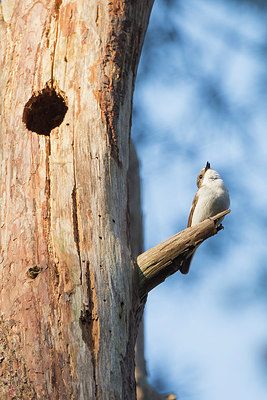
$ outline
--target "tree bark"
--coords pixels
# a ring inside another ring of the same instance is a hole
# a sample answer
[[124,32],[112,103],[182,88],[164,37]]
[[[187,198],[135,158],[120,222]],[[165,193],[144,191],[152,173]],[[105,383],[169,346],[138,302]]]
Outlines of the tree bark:
[[0,28],[1,39],[0,58],[1,72],[0,119],[0,197],[1,201],[0,230],[0,399],[135,399],[134,360],[134,345],[143,308],[138,296],[138,281],[130,245],[129,196],[127,181],[129,162],[129,143],[133,92],[138,62],[153,0],[126,1],[84,0],[67,1],[57,0],[32,1],[2,0]]

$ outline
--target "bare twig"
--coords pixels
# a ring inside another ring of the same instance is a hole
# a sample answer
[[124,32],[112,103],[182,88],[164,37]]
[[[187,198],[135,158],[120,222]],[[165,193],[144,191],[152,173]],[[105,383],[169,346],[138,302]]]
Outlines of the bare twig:
[[181,264],[185,259],[189,257],[192,253],[203,241],[212,236],[222,229],[222,225],[218,225],[220,219],[232,211],[229,209],[220,213],[213,217],[185,230],[180,232],[161,243],[141,254],[137,258],[137,262],[139,269],[139,293],[141,297],[145,296],[148,292],[161,283],[169,276],[178,271]]

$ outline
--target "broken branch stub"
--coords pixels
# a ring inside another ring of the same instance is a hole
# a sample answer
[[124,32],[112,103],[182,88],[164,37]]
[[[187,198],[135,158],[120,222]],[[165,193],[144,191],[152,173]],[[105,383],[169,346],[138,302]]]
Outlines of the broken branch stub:
[[139,268],[139,293],[140,297],[144,297],[148,292],[161,283],[169,276],[178,271],[182,262],[191,255],[194,250],[206,239],[216,234],[223,226],[217,224],[221,218],[228,214],[232,210],[228,209],[211,218],[204,221],[192,227],[186,229],[180,232],[141,254],[137,258],[137,264]]

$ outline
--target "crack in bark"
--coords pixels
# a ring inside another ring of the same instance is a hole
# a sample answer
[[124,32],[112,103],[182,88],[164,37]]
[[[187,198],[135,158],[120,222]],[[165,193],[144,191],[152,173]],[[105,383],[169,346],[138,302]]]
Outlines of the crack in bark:
[[[51,226],[51,181],[50,174],[51,176],[50,165],[51,146],[50,137],[46,135],[45,140],[46,162],[46,171],[45,192],[46,200],[44,205],[43,206],[43,228],[45,241],[47,244],[47,264],[50,265],[50,260],[54,259],[53,258],[53,254],[51,246],[50,238]],[[39,263],[39,261],[37,258],[37,263]]]
[[73,174],[74,184],[72,192],[72,207],[73,229],[73,234],[78,256],[80,269],[80,283],[82,286],[82,279],[83,275],[81,258],[80,243],[79,225],[78,220],[78,211],[77,190],[76,172],[75,145],[75,138],[73,133],[73,144],[72,142],[73,150]]
[[90,351],[91,355],[93,371],[93,380],[95,383],[95,396],[97,400],[101,399],[100,398],[100,394],[98,382],[98,376],[97,372],[98,364],[98,358],[97,358],[99,349],[100,331],[98,311],[98,306],[97,297],[95,289],[94,276],[88,260],[86,263],[86,281],[88,293],[88,304],[83,304],[83,310],[81,310],[80,321],[80,325],[82,332],[82,337],[84,341],[87,345]]
[[[79,258],[80,262],[81,260],[80,253],[80,238],[79,233],[78,218],[77,199],[77,189],[75,184],[72,191],[72,209],[73,227],[73,231],[74,239],[76,246],[77,251]],[[81,261],[80,263],[81,266]]]
[[62,0],[55,0],[54,11],[55,18],[56,22],[56,33],[55,38],[54,47],[52,55],[51,72],[51,79],[53,85],[54,68],[54,65],[56,49],[57,44],[58,40],[58,24],[59,12],[62,2]]
[[62,0],[55,0],[55,5],[54,7],[55,13],[58,19],[59,10],[62,4]]

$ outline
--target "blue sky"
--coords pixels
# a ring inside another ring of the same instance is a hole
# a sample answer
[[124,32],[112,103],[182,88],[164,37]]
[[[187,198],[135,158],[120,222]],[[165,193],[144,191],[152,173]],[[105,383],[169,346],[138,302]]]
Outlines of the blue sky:
[[[156,30],[160,43],[148,37],[156,46],[148,63],[144,53],[141,62],[134,100],[136,110],[133,122],[133,136],[136,141],[141,167],[145,240],[145,249],[149,248],[185,228],[189,211],[196,189],[196,176],[207,160],[221,174],[230,192],[232,213],[224,220],[224,230],[201,246],[194,259],[188,276],[182,276],[179,272],[149,294],[146,313],[146,355],[151,383],[161,380],[162,391],[176,391],[180,399],[217,400],[226,398],[247,400],[252,398],[263,400],[267,394],[266,369],[267,329],[266,308],[267,304],[266,233],[267,221],[265,209],[267,202],[266,174],[267,162],[266,63],[264,51],[266,44],[266,13],[241,2],[232,2],[183,0],[171,13],[171,23],[177,32],[178,42],[166,43],[160,40],[160,24],[164,24],[163,1],[156,1],[151,19],[150,31]],[[149,72],[144,75],[142,62]]]

